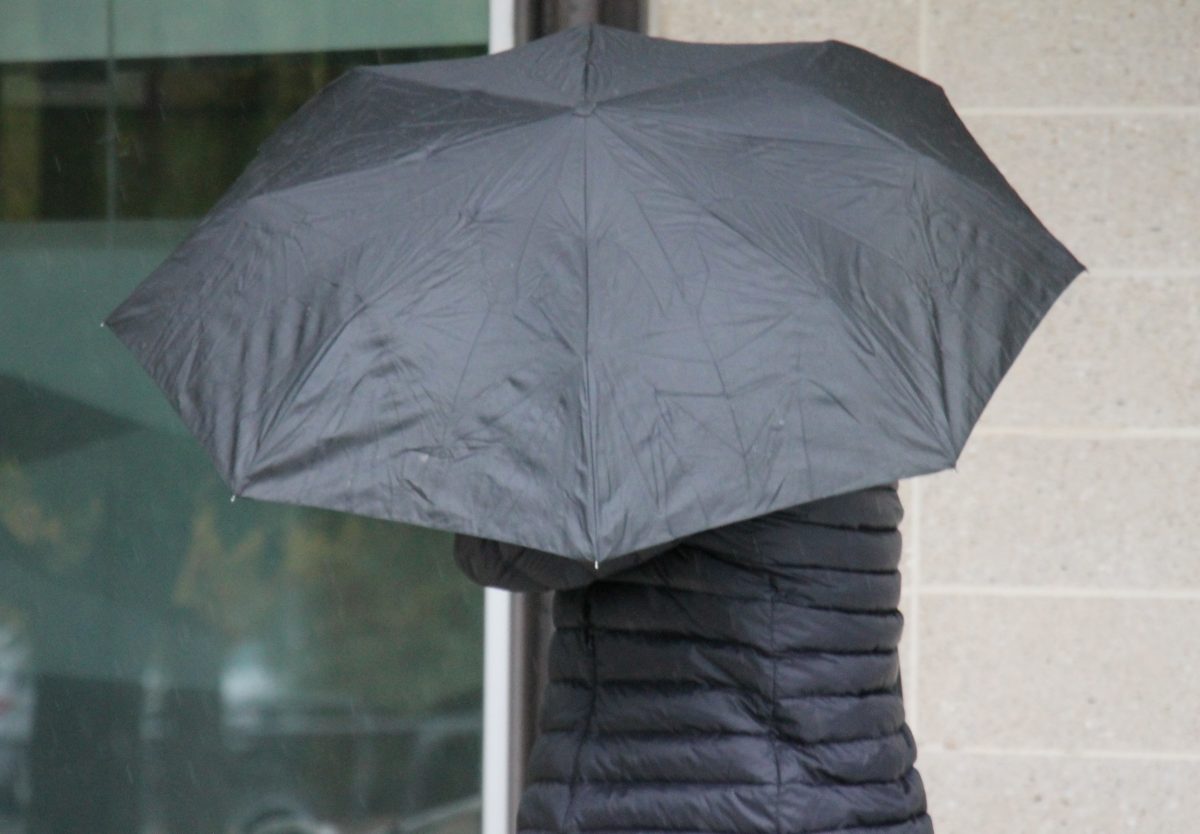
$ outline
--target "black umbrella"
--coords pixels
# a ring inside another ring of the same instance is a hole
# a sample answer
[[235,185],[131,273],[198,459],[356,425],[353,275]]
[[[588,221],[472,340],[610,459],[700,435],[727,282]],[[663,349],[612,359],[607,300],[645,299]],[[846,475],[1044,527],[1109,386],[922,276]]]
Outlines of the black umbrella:
[[106,320],[159,384],[238,495],[337,509],[469,534],[595,562],[791,505],[953,466],[984,406],[1039,320],[1083,266],[1039,221],[987,158],[935,83],[843,42],[720,44],[678,42],[589,23],[489,56],[355,69],[328,85],[271,136],[242,176],[182,244]]

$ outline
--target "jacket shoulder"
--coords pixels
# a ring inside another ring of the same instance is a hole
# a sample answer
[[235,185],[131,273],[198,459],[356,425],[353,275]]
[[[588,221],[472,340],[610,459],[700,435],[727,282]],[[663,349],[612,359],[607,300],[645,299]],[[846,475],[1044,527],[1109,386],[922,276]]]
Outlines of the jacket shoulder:
[[465,575],[477,584],[519,592],[535,592],[578,588],[643,563],[676,546],[676,541],[665,542],[607,560],[598,566],[560,555],[515,544],[458,533],[454,539],[454,555],[456,563]]

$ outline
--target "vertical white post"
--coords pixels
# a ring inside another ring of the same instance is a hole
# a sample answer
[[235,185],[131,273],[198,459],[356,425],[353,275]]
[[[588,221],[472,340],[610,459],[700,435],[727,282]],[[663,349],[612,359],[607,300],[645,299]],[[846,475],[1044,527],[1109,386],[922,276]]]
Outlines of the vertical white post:
[[[481,834],[515,834],[515,809],[510,808],[510,750],[512,742],[510,731],[512,668],[511,630],[512,592],[487,587],[484,592],[484,676],[481,808]],[[488,53],[495,53],[513,48],[515,39],[515,15],[514,0],[489,0],[489,30]]]
[[515,44],[515,33],[516,13],[514,0],[489,0],[489,53],[504,51],[512,48]]
[[481,824],[481,834],[514,834],[513,817],[515,809],[510,808],[510,727],[512,664],[511,649],[511,625],[512,593],[498,588],[486,588],[484,592],[484,673]]

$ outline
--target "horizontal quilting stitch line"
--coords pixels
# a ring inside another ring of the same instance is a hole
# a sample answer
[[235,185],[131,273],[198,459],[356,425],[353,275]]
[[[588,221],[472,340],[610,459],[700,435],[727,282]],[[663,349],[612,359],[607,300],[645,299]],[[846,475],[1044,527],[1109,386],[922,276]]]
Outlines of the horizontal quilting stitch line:
[[897,532],[899,528],[895,526],[885,524],[881,525],[874,525],[867,523],[852,526],[848,525],[807,520],[801,523],[809,526],[851,531],[855,533],[878,534],[889,534]]
[[678,632],[658,631],[644,628],[632,629],[616,629],[592,625],[586,630],[584,626],[564,625],[557,629],[563,632],[581,632],[588,630],[595,635],[619,635],[634,642],[672,644],[696,644],[734,650],[746,650],[765,658],[809,657],[814,656],[886,656],[896,653],[896,647],[865,650],[822,649],[801,647],[788,647],[773,651],[753,643]]
[[[891,834],[888,829],[895,829],[898,834],[915,822],[931,822],[927,808],[910,816],[902,817],[898,820],[885,822],[854,823],[836,828],[790,828],[782,830],[782,834],[866,834]],[[753,828],[745,831],[731,828],[648,828],[643,826],[636,828],[614,828],[609,825],[598,828],[580,828],[580,834],[775,834],[775,829]],[[562,834],[558,829],[544,828],[521,828],[521,834]]]
[[[794,515],[788,516],[785,509],[746,520],[761,537],[764,551],[777,551],[787,547],[793,543],[804,544],[812,539],[829,538],[864,541],[885,540],[896,536],[901,530],[899,526],[871,524],[870,519],[855,517],[865,525],[833,522],[828,520],[798,519]],[[679,544],[702,550],[723,552],[727,551],[722,530],[711,528],[686,536]]]
[[901,693],[895,685],[889,688],[879,688],[847,693],[816,693],[786,694],[778,695],[777,699],[780,703],[792,701],[814,701],[838,699],[860,701],[868,697],[881,696],[901,697]]
[[[897,820],[878,823],[859,823],[831,829],[807,830],[785,833],[789,834],[858,834],[869,831],[873,834],[888,834],[887,829],[908,826],[913,823],[930,819],[926,809],[914,814]],[[598,834],[598,832],[591,832],[591,834]]]
[[[773,790],[775,786],[774,780],[767,782],[759,781],[684,779],[631,779],[623,780],[588,777],[582,780],[587,786],[604,785],[663,787],[691,787],[700,786],[723,787],[768,787]],[[570,780],[549,778],[537,778],[525,783],[529,785],[539,784],[560,785],[571,784]]]
[[[686,739],[699,740],[729,737],[770,738],[773,734],[767,727],[762,732],[725,730],[703,731],[678,729],[674,730],[651,730],[635,729],[613,730],[596,730],[591,733],[591,738],[661,739],[667,741],[678,741]],[[775,735],[794,744],[802,744],[806,750],[854,745],[903,735],[903,727],[893,731],[876,735],[859,736],[827,741],[807,741],[793,737],[776,727]],[[541,730],[542,735],[561,735],[578,736],[578,727],[548,728]]]
[[[901,829],[915,822],[921,822],[929,818],[928,812],[923,811],[918,814],[893,822],[861,823],[839,828],[787,828],[781,834],[863,834],[867,832],[874,834],[889,834],[888,828]],[[753,828],[744,832],[742,830],[718,828],[647,828],[643,826],[636,828],[580,828],[580,834],[775,834],[775,828]],[[521,828],[521,834],[563,834],[560,830],[548,828]]]
[[[895,604],[886,607],[867,609],[858,609],[824,605],[815,605],[786,601],[781,598],[778,604],[789,609],[835,615],[847,618],[870,618],[880,620],[890,619],[895,620],[902,619],[899,609]],[[562,622],[562,628],[574,628],[576,620]],[[637,631],[641,627],[633,626],[620,631]],[[740,610],[758,610],[752,606],[745,606]],[[767,607],[767,600],[761,600],[762,605]],[[600,604],[601,611],[603,615],[605,604]],[[616,601],[619,609],[623,601]],[[650,619],[652,615],[647,612],[646,619]],[[760,602],[755,599],[754,604]]]
[[[773,567],[782,568],[777,574],[782,581],[801,584],[808,575],[822,573],[845,574],[856,576],[891,576],[900,572],[898,565],[876,569],[841,567],[818,563],[797,563],[776,562],[746,565],[745,574],[761,575],[763,567]],[[642,566],[635,566],[596,581],[598,585],[613,584],[648,585],[662,588],[663,582],[662,576],[647,571],[641,572]],[[751,599],[759,599],[769,595],[769,589],[764,585],[764,593],[745,597]],[[712,590],[713,595],[742,599],[742,595],[723,594]],[[682,587],[672,587],[673,590],[690,590]],[[648,560],[644,565],[650,565],[655,560]]]
[[[795,590],[789,591],[785,588],[780,588],[779,602],[791,608],[857,615],[892,616],[897,612],[896,606],[885,608],[851,608],[843,606],[823,605],[797,600]],[[656,585],[654,590],[665,589],[678,596],[693,595],[717,598],[739,602],[769,604],[770,595],[769,591],[760,596],[736,596],[721,592],[685,587]],[[622,584],[638,586],[651,583],[619,581],[610,578],[593,583],[597,585]],[[878,575],[896,575],[898,571],[893,570],[885,572],[878,572]],[[822,593],[829,593],[826,588],[813,589]],[[795,582],[796,585],[803,587],[804,582]],[[605,601],[601,600],[598,604],[603,605]]]
[[[834,828],[812,829],[786,829],[781,834],[863,834],[868,831],[872,834],[889,834],[888,829],[902,829],[916,822],[920,822],[930,819],[927,810],[893,821],[864,824],[860,823]],[[732,829],[709,829],[645,827],[606,827],[584,828],[579,829],[580,834],[775,834],[775,829],[752,829],[744,831]],[[519,827],[519,834],[561,834],[559,830]]]
[[[741,694],[751,694],[747,688],[739,685],[719,684],[701,680],[691,680],[687,681],[658,679],[630,678],[601,679],[599,686],[605,689],[646,689],[659,691],[670,690],[685,692],[697,690],[707,690],[729,692]],[[780,700],[858,699],[873,695],[900,694],[896,685],[889,687],[879,687],[843,692],[831,692],[815,690],[795,692],[780,697]],[[590,680],[579,678],[564,677],[549,679],[548,683],[591,689],[593,685]],[[768,693],[756,692],[761,697],[768,697]]]
[[851,533],[895,533],[899,528],[895,526],[886,524],[873,524],[866,522],[855,524],[845,524],[809,519],[800,520],[794,519],[787,519],[787,526],[791,529],[807,527],[817,527],[826,529],[841,530]]
[[820,611],[857,616],[894,617],[899,613],[896,606],[877,608],[851,608],[843,606],[821,605],[798,601],[789,597],[787,590],[781,589],[777,604],[790,608]]
[[[894,540],[898,543],[902,535],[900,527],[858,527],[781,518],[773,519],[768,515],[745,520],[752,524],[762,540],[762,554],[768,555],[785,554],[790,556],[818,542],[837,542],[840,549],[867,546],[886,545]],[[724,538],[724,531],[709,528],[678,541],[677,548],[724,559],[734,556]],[[745,564],[740,561],[729,564]]]
[[[581,781],[588,786],[632,786],[654,788],[694,788],[698,786],[719,787],[769,788],[773,794],[777,786],[774,780],[769,782],[734,780],[662,779],[612,779],[587,777]],[[848,782],[840,780],[816,781],[789,779],[784,782],[784,786],[797,786],[815,788],[830,788],[847,789],[877,787],[892,787],[902,784],[912,768],[899,777],[882,780],[865,780],[854,782]],[[566,779],[538,778],[525,784],[570,785],[571,781]]]
[[[668,690],[685,693],[695,691],[716,691],[740,694],[750,694],[745,687],[733,685],[719,684],[698,680],[663,680],[639,678],[635,679],[607,679],[600,682],[601,687],[607,689],[651,690],[658,691]],[[549,679],[548,684],[559,684],[582,688],[591,688],[592,684],[588,679],[563,677]]]
[[[764,731],[722,730],[698,730],[690,728],[677,728],[671,731],[658,731],[633,728],[605,731],[600,734],[610,737],[631,739],[642,738],[648,741],[677,741],[684,735],[690,740],[711,740],[722,737],[772,738],[772,733],[769,726],[764,724]],[[807,750],[874,742],[903,735],[903,720],[895,729],[878,735],[816,738],[803,736],[791,731],[786,724],[782,729],[775,727],[774,736],[792,746],[799,746]],[[577,726],[555,726],[541,724],[538,731],[546,734],[567,735],[578,734]]]
[[[580,834],[764,834],[763,830],[757,830],[744,832],[709,829],[673,829],[637,827],[638,828],[591,828],[579,829]],[[519,834],[562,834],[561,829],[547,829],[520,827]],[[773,828],[768,834],[775,834]]]
[[824,563],[807,562],[799,563],[785,559],[774,560],[768,559],[752,563],[746,563],[746,567],[762,572],[772,568],[780,578],[785,579],[794,574],[816,571],[823,571],[864,576],[895,573],[899,568],[899,550],[891,563],[883,567],[874,568],[856,567],[841,567]]
[[[874,547],[887,546],[894,540],[899,543],[902,533],[899,528],[861,528],[780,520],[776,523],[762,522],[754,525],[757,532],[763,535],[763,547],[761,555],[769,556],[778,555],[792,556],[817,542],[836,542],[849,548],[869,546]],[[735,556],[721,532],[711,528],[679,541],[676,546],[679,550],[724,559]],[[732,565],[745,564],[741,562],[728,562]]]
[[[604,587],[622,586],[662,588],[677,592],[690,592],[728,599],[759,601],[770,597],[769,586],[742,581],[735,577],[705,574],[689,575],[687,571],[675,571],[675,579],[665,582],[662,576],[638,572],[639,568],[633,567],[597,580],[593,584]],[[775,571],[771,574],[790,592],[800,589],[820,588],[819,581],[831,576],[842,583],[839,587],[855,587],[854,580],[895,579],[900,573],[898,566],[870,570],[841,568],[817,565],[803,565]],[[753,589],[748,592],[738,592],[737,588],[747,586]],[[765,575],[760,565],[759,573]]]
[[[580,834],[776,834],[775,829],[761,829],[749,830],[744,832],[713,829],[676,829],[656,827],[642,827],[632,828],[583,828],[577,829]],[[550,829],[519,827],[518,834],[564,834],[560,829]],[[808,832],[786,832],[786,834],[811,834]]]
[[[603,779],[588,777],[580,781],[589,786],[603,785],[648,787],[649,788],[680,787],[747,787],[770,788],[773,794],[776,788],[776,781],[707,780],[687,778],[683,779]],[[816,788],[826,788],[830,787],[847,788],[879,786],[893,786],[903,782],[903,776],[892,779],[880,780],[864,780],[855,782],[835,781],[813,781],[790,779],[785,782],[785,786],[794,785]],[[537,778],[525,784],[572,785],[569,779]]]

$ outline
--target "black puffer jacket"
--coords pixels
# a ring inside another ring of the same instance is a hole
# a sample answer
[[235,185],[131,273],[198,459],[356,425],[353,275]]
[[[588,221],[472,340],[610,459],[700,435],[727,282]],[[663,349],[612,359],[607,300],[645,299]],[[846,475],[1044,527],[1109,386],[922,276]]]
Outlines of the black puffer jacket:
[[457,564],[478,583],[517,590],[556,589],[550,667],[517,823],[521,834],[572,832],[668,832],[694,834],[932,834],[922,779],[914,768],[916,748],[904,716],[897,650],[903,621],[898,610],[901,506],[894,483],[796,506],[694,535],[600,566],[600,570],[550,554],[466,536],[456,538]]

